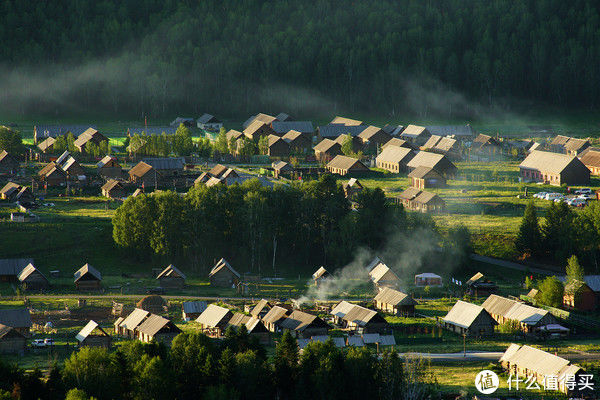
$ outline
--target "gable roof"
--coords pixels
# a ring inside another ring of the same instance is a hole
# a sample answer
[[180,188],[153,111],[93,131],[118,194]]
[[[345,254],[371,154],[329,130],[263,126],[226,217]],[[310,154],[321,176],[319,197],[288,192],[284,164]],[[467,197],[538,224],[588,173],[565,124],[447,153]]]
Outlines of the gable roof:
[[290,131],[296,131],[302,133],[313,133],[314,131],[313,123],[310,121],[273,121],[271,125],[273,130],[278,134],[282,134],[286,133]]
[[504,360],[510,363],[533,372],[533,371],[542,376],[546,376],[551,375],[558,376],[560,371],[570,363],[569,361],[563,358],[527,345],[523,345],[515,351],[513,347],[509,346],[507,350],[511,350],[511,354],[506,357],[503,356]]
[[170,320],[158,315],[154,314],[150,314],[147,319],[142,322],[135,330],[139,332],[145,334],[149,336],[154,336],[162,330],[166,328],[172,332],[176,332],[180,331],[178,327]]
[[322,152],[326,152],[333,148],[333,147],[338,146],[341,152],[341,145],[335,141],[330,139],[325,138],[321,141],[314,147],[314,151]]
[[432,152],[424,151],[420,151],[406,164],[411,168],[415,168],[420,166],[424,166],[434,168],[439,165],[441,169],[444,165],[454,170],[456,167],[449,161],[445,155]]
[[40,275],[47,281],[46,277],[31,263],[29,263],[19,274],[17,278],[20,282],[21,282],[25,281],[28,277],[35,273],[37,273]]
[[278,306],[273,306],[269,311],[263,318],[263,322],[269,324],[274,324],[286,317],[288,310],[282,307]]
[[523,324],[534,326],[550,313],[543,309],[530,306],[526,304],[517,301],[492,294],[484,302],[482,305],[490,315],[499,315],[511,320],[516,320]]
[[434,148],[437,144],[442,138],[441,136],[437,135],[433,135],[424,143],[423,147],[426,148],[430,149]]
[[357,167],[361,169],[368,170],[368,168],[361,161],[356,158],[354,158],[342,155],[336,155],[327,165],[328,168],[336,168],[345,170],[349,170],[352,168]]
[[265,127],[269,127],[268,123],[263,122],[258,120],[255,120],[249,125],[245,128],[243,132],[247,137],[251,137],[258,131],[262,128]]
[[421,179],[433,178],[442,179],[443,177],[442,175],[433,168],[424,166],[420,166],[411,171],[408,175],[408,177],[412,178]]
[[362,123],[364,122],[340,116],[336,116],[330,123],[331,124],[342,124],[348,126],[358,126],[364,124]]
[[294,170],[293,166],[287,162],[280,160],[281,161],[276,161],[272,163],[272,167],[274,170],[283,171],[290,171]]
[[273,307],[272,306],[266,299],[262,299],[251,309],[250,314],[254,316],[259,316],[263,309],[268,308],[269,310]]
[[315,315],[311,314],[298,310],[294,310],[290,315],[282,321],[279,324],[282,329],[286,329],[293,330],[300,332],[304,331],[311,324],[315,323],[326,326],[326,324]]
[[52,145],[53,146],[56,141],[56,139],[52,137],[48,137],[50,138],[47,138],[37,145],[37,146],[41,151],[45,151],[49,149]]
[[473,136],[475,132],[470,125],[454,125],[436,126],[432,126],[428,125],[426,127],[428,131],[432,134],[443,136],[447,136],[466,137]]
[[278,142],[282,142],[286,144],[285,145],[289,147],[288,142],[283,139],[282,137],[275,135],[269,135],[268,138],[268,146],[270,147],[278,143]]
[[123,189],[123,188],[122,184],[118,181],[113,179],[110,179],[103,185],[101,189],[106,191],[110,191],[114,189],[114,188],[118,188]]
[[210,304],[195,321],[205,326],[211,327],[213,328],[218,326],[219,324],[227,322],[232,314],[230,310],[226,308],[214,304]]
[[359,133],[358,137],[366,141],[370,140],[372,138],[376,135],[379,134],[383,134],[384,136],[389,138],[389,135],[379,127],[370,125],[370,126],[366,127],[363,131]]
[[94,320],[90,320],[79,332],[76,336],[76,338],[79,342],[83,342],[87,337],[91,335],[93,331],[97,329],[99,332],[101,336],[111,337],[110,336],[110,335],[99,326]]
[[591,145],[589,141],[589,140],[586,139],[570,138],[566,144],[564,146],[565,150],[570,151],[578,151],[587,146],[588,147]]
[[386,265],[382,263],[378,263],[369,273],[370,278],[374,283],[378,283],[383,279],[386,274],[390,274],[392,275],[387,277],[386,281],[392,279],[390,280],[398,281],[400,280],[396,273],[392,270]]
[[165,157],[163,158],[143,158],[142,161],[149,165],[153,168],[159,171],[162,170],[183,170],[185,165],[185,161],[183,157]]
[[535,169],[552,173],[559,174],[573,162],[581,162],[574,156],[570,156],[570,155],[536,150],[536,151],[531,152],[519,166],[520,168]]
[[167,277],[173,278],[174,277],[180,277],[184,279],[184,280],[187,279],[185,275],[177,268],[172,264],[171,264],[165,268],[157,277],[156,279],[159,279]]
[[414,305],[419,304],[410,296],[402,292],[386,287],[379,291],[379,292],[374,298],[376,301],[394,306],[399,306]]
[[0,309],[0,324],[2,324],[14,328],[28,328],[32,326],[30,311],[26,308],[18,308],[16,309]]
[[188,314],[189,313],[202,313],[207,307],[207,302],[205,301],[184,301],[182,304],[182,308],[184,313]]
[[19,337],[23,338],[26,336],[22,334],[22,333],[15,329],[9,326],[2,324],[0,324],[0,339],[14,337]]
[[344,318],[347,313],[351,310],[352,310],[355,305],[346,301],[340,301],[335,307],[334,306],[330,312],[330,314],[335,316],[339,318]]
[[330,275],[328,271],[322,266],[318,268],[312,276],[313,279],[317,279],[325,276],[329,276]]
[[550,143],[552,145],[564,146],[571,138],[567,136],[562,135],[558,135],[554,137]]
[[359,326],[363,327],[367,325],[373,319],[385,321],[377,311],[366,308],[358,305],[355,305],[341,318],[349,322],[357,324]]
[[233,273],[238,279],[242,276],[223,258],[221,258],[209,273],[209,277],[217,273],[218,272],[223,269],[227,269]]
[[580,160],[584,165],[593,167],[600,168],[600,150],[588,150],[581,155]]
[[401,134],[400,137],[416,138],[422,135],[426,135],[429,133],[426,127],[422,126],[412,125],[408,125]]
[[490,320],[492,324],[497,324],[491,317],[483,307],[460,300],[457,302],[443,319],[443,321],[466,329],[470,328],[474,321],[483,314]]
[[243,127],[246,128],[254,122],[263,122],[267,124],[271,124],[273,122],[278,118],[276,117],[262,113],[260,113],[256,115],[251,117],[244,122]]
[[152,166],[143,161],[140,161],[133,167],[127,173],[131,176],[142,177],[146,175],[149,172],[153,170]]
[[205,113],[195,121],[200,124],[213,123],[220,123],[221,121],[217,119],[217,118],[210,114]]
[[417,195],[414,199],[415,202],[422,204],[427,204],[432,202],[443,203],[443,200],[436,194],[431,192],[423,191]]
[[150,314],[148,311],[138,308],[136,308],[118,325],[122,328],[129,330],[133,330]]
[[216,165],[207,172],[214,177],[219,177],[225,172],[228,170],[228,167],[221,164],[218,164]]
[[5,186],[0,189],[0,194],[2,194],[8,197],[13,196],[11,195],[19,191],[21,187],[22,186],[14,182],[8,182]]
[[87,263],[74,273],[74,281],[76,282],[80,280],[81,278],[87,274],[89,274],[94,278],[97,280],[101,280],[102,278],[100,272],[88,263]]
[[457,140],[452,138],[446,137],[442,137],[435,147],[436,150],[446,152],[450,151],[456,144]]
[[414,187],[409,187],[406,189],[397,196],[400,198],[406,200],[412,200],[416,198],[421,192],[422,191]]
[[117,158],[109,155],[107,155],[101,159],[96,165],[97,168],[101,168],[105,166],[107,164],[113,161],[116,162],[117,162]]
[[400,147],[391,145],[383,148],[381,152],[376,158],[377,162],[400,163],[408,163],[410,159],[414,156],[412,150],[406,147]]

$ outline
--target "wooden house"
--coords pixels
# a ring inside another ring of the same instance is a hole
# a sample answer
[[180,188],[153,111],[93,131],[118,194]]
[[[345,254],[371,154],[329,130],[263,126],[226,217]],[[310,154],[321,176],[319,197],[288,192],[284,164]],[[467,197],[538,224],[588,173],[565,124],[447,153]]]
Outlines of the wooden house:
[[502,157],[502,144],[496,139],[488,135],[480,134],[473,140],[471,147],[471,155],[475,155],[483,158],[487,160],[496,159],[494,158]]
[[519,166],[521,179],[526,182],[542,182],[553,185],[559,186],[563,184],[572,185],[588,185],[590,182],[590,171],[577,157],[568,155],[542,151],[532,151],[527,157]]
[[376,158],[376,167],[395,173],[398,173],[406,171],[408,167],[407,166],[410,160],[415,156],[411,149],[406,147],[392,146],[391,145],[385,147],[382,151]]
[[565,154],[566,153],[565,148],[566,143],[571,139],[570,137],[562,135],[556,135],[548,145],[548,150],[552,152]]
[[516,321],[520,326],[522,331],[526,333],[534,333],[541,328],[547,325],[556,324],[555,318],[546,310],[530,306],[524,303],[492,294],[484,302],[482,306],[500,325],[510,321]]
[[76,338],[80,347],[99,347],[110,348],[112,341],[112,337],[101,327],[94,320],[90,320],[86,325],[76,336]]
[[209,175],[216,178],[221,178],[225,172],[230,168],[226,166],[221,164],[216,164],[215,166],[211,168],[208,172]]
[[22,333],[16,329],[6,325],[0,323],[0,354],[24,354],[27,344],[27,337]]
[[418,150],[417,146],[409,142],[404,140],[397,137],[394,137],[391,139],[382,146],[382,149],[384,149],[391,146],[400,147],[404,147],[413,150]]
[[347,301],[341,301],[331,309],[330,313],[332,317],[334,324],[344,328],[346,323],[343,319],[348,312],[356,305],[351,303]]
[[167,303],[161,296],[157,295],[148,295],[139,300],[136,304],[136,308],[141,309],[148,312],[153,314],[157,314],[164,313],[167,308]]
[[411,180],[411,186],[418,189],[433,188],[441,188],[447,186],[447,182],[445,177],[433,168],[424,166],[419,166],[410,172],[408,176]]
[[142,161],[147,164],[151,166],[154,170],[158,171],[162,176],[175,176],[179,175],[184,171],[185,165],[185,159],[182,157],[154,157],[150,158],[143,158]]
[[583,311],[595,311],[597,307],[597,294],[587,285],[585,281],[573,280],[564,286],[563,305],[567,308]]
[[363,152],[365,149],[364,145],[361,139],[357,136],[353,136],[349,134],[343,134],[334,139],[333,140],[337,143],[343,148],[344,147],[344,143],[348,141],[349,139],[351,142],[351,149],[353,153]]
[[273,172],[275,178],[280,178],[287,175],[291,174],[294,170],[293,166],[287,162],[283,161],[276,161],[272,163]]
[[18,277],[22,270],[29,264],[33,264],[33,259],[29,258],[16,258],[12,259],[0,259],[0,282],[18,282]]
[[396,273],[392,270],[385,264],[383,262],[379,262],[376,266],[369,271],[369,276],[374,285],[379,289],[386,287],[393,288],[399,287],[401,283],[400,279]]
[[263,322],[267,328],[271,332],[281,332],[280,324],[288,315],[289,311],[285,308],[278,306],[273,306],[262,319]]
[[327,162],[333,159],[337,156],[342,154],[341,144],[331,139],[325,138],[314,147],[315,158],[320,162]]
[[494,332],[494,328],[497,323],[483,307],[459,300],[442,320],[445,328],[462,335],[479,337],[492,335]]
[[177,268],[171,264],[165,268],[156,278],[159,282],[160,287],[167,289],[182,289],[185,285],[186,276]]
[[454,176],[457,170],[456,167],[445,155],[426,151],[419,151],[407,164],[407,166],[411,171],[421,166],[435,169],[439,173],[448,178]]
[[37,144],[38,149],[44,154],[52,153],[54,149],[53,147],[56,141],[56,139],[52,137],[49,137]]
[[200,324],[201,331],[208,336],[219,338],[223,336],[227,327],[229,321],[233,315],[229,309],[212,304],[210,304],[206,309],[195,321]]
[[87,263],[74,273],[74,280],[76,288],[81,291],[96,290],[101,290],[102,286],[101,285],[102,278],[100,272],[89,264]]
[[258,317],[248,316],[240,312],[236,312],[227,323],[227,327],[232,327],[237,330],[239,328],[243,325],[245,326],[249,335],[258,339],[259,343],[266,345],[270,343],[270,334],[264,324]]
[[445,211],[446,207],[445,201],[435,194],[431,192],[422,191],[413,187],[409,187],[398,195],[398,202],[402,204],[406,209],[426,213],[433,213]]
[[370,169],[366,166],[358,159],[342,155],[338,155],[326,165],[326,168],[330,173],[344,176],[347,175],[363,175],[370,172]]
[[0,309],[0,324],[10,327],[14,329],[27,337],[29,337],[31,326],[32,328],[32,322],[30,313],[29,309],[25,308],[17,308],[15,309]]
[[310,121],[279,120],[279,116],[277,120],[272,122],[271,126],[278,136],[284,136],[293,131],[298,132],[306,139],[311,142],[315,132],[315,129],[312,122]]
[[414,125],[408,125],[400,135],[400,139],[402,139],[406,141],[414,144],[418,146],[423,146],[431,136],[431,134],[426,127]]
[[564,146],[565,152],[567,155],[574,156],[578,156],[588,148],[591,146],[591,143],[586,139],[570,138]]
[[123,319],[121,323],[116,328],[118,334],[130,338],[137,338],[137,333],[136,329],[150,314],[149,312],[138,308],[135,308],[127,317]]
[[384,312],[404,317],[412,317],[415,313],[415,307],[417,303],[412,297],[407,294],[391,288],[386,287],[381,289],[373,299],[373,303],[376,308]]
[[5,150],[0,151],[0,174],[7,174],[12,175],[18,172],[19,166],[19,162]]
[[248,127],[253,123],[257,121],[262,122],[268,125],[270,125],[275,121],[277,121],[277,117],[262,113],[253,116],[249,118],[243,123],[243,127],[244,129]]
[[366,152],[372,152],[376,153],[378,149],[386,143],[392,138],[390,135],[380,128],[375,126],[369,126],[359,133],[358,137],[361,141]]
[[58,158],[57,161],[63,171],[67,174],[67,178],[74,180],[85,180],[85,171],[76,159],[71,155],[67,153],[69,152],[64,152],[63,155]]
[[295,130],[290,130],[282,136],[282,139],[288,144],[289,148],[289,152],[293,154],[305,154],[309,152],[312,146],[312,133],[303,133],[299,131]]
[[52,161],[42,168],[38,173],[38,175],[43,182],[48,186],[65,186],[67,179],[67,174],[56,162]]
[[284,157],[289,156],[290,152],[290,147],[288,143],[281,137],[274,135],[268,135],[268,145],[267,154],[271,157]]
[[30,262],[20,273],[18,276],[18,280],[23,288],[26,290],[43,290],[48,289],[49,285],[47,278]]
[[376,311],[358,305],[354,305],[341,319],[345,322],[345,328],[361,334],[374,333],[384,333],[390,330],[389,324],[382,315]]
[[362,184],[355,178],[351,178],[346,182],[344,182],[342,186],[343,188],[345,197],[350,200],[354,200],[359,193],[362,192],[363,188]]
[[111,199],[115,199],[124,198],[126,195],[125,189],[122,184],[118,180],[111,179],[102,186],[101,190],[103,196]]
[[271,128],[269,124],[261,121],[256,120],[249,125],[249,126],[245,128],[243,132],[245,136],[249,139],[253,141],[258,141],[262,137],[268,137],[269,135],[273,135],[277,136],[275,131]]
[[87,148],[90,143],[92,143],[98,146],[103,142],[108,142],[108,138],[101,133],[97,130],[90,127],[78,136],[74,143],[73,143],[80,153],[86,153]]
[[123,173],[122,168],[115,157],[107,155],[100,160],[96,165],[98,174],[104,178],[113,179],[120,179],[123,177]]
[[475,130],[468,123],[467,125],[447,125],[437,126],[427,125],[426,128],[432,135],[437,135],[443,137],[450,137],[459,141],[463,142],[467,142],[472,141],[475,136]]
[[479,297],[480,296],[488,296],[491,294],[496,292],[498,288],[496,284],[492,281],[488,279],[485,275],[480,272],[478,272],[468,280],[465,285],[467,289],[467,293],[473,296]]
[[423,273],[415,275],[415,287],[423,287],[427,286],[434,287],[442,287],[442,277],[434,273]]
[[596,176],[600,176],[600,149],[593,149],[589,148],[580,155],[580,161],[590,170],[590,174]]
[[0,199],[12,201],[14,201],[21,187],[21,185],[17,183],[13,182],[8,182],[7,184],[0,189]]
[[241,279],[241,275],[222,257],[217,263],[209,273],[209,280],[211,286],[215,286],[231,288],[237,286]]
[[318,316],[298,310],[294,310],[290,315],[279,322],[279,328],[283,331],[290,331],[294,337],[310,338],[311,336],[320,335],[328,335],[329,325]]
[[188,321],[193,321],[197,319],[206,309],[207,305],[206,301],[184,301],[182,304],[182,316],[183,320]]
[[250,314],[255,317],[262,319],[269,312],[273,306],[270,302],[265,299],[262,299],[250,310]]
[[331,274],[322,266],[318,268],[312,276],[314,283],[314,284],[317,288],[321,282],[331,276]]
[[170,345],[172,341],[181,331],[172,321],[161,316],[153,314],[150,314],[142,323],[135,328],[139,340],[146,343],[149,343],[153,341],[163,343]]
[[194,126],[196,122],[194,118],[184,117],[176,117],[170,124],[171,127],[176,128],[180,126],[181,125],[183,125],[187,127],[192,127]]
[[[88,125],[38,125],[34,125],[33,134],[34,142],[35,144],[39,143],[44,140],[51,137],[56,138],[60,136],[66,136],[70,133],[76,138],[91,127]],[[91,128],[96,128],[92,126]]]
[[144,161],[140,161],[133,167],[128,171],[129,179],[132,183],[145,187],[157,186],[162,179],[162,175],[155,169],[150,165]]
[[223,122],[218,119],[214,116],[210,114],[205,113],[200,117],[196,121],[196,126],[201,129],[210,131],[217,132],[223,127]]

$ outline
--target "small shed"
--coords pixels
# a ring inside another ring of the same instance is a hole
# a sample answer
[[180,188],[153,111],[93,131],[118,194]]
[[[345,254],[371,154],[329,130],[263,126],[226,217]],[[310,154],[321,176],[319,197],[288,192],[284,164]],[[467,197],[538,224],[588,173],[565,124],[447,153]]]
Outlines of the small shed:
[[594,311],[597,306],[597,295],[585,282],[578,280],[573,280],[564,286],[563,304],[565,307],[582,311]]
[[210,285],[214,286],[231,288],[235,288],[240,281],[241,276],[223,257],[209,273],[209,277]]
[[172,321],[156,314],[150,314],[146,320],[139,325],[136,329],[140,341],[149,343],[153,341],[160,342],[170,345],[172,341],[181,331]]
[[160,287],[167,289],[182,289],[185,285],[186,276],[177,268],[172,264],[170,264],[155,278],[159,281]]
[[314,273],[313,273],[312,277],[314,281],[314,285],[317,286],[324,280],[331,276],[329,272],[322,266]]
[[283,176],[288,175],[294,171],[294,167],[290,164],[288,162],[282,161],[276,161],[272,163],[273,172],[275,178],[279,178]]
[[397,274],[386,265],[382,262],[378,262],[369,272],[369,276],[374,285],[379,289],[386,287],[395,288],[399,287],[401,283],[400,279]]
[[105,197],[113,199],[125,197],[125,190],[123,186],[118,180],[111,179],[105,183],[101,188],[102,194]]
[[100,290],[102,278],[100,272],[91,265],[87,263],[74,273],[74,281],[77,289],[82,291],[93,290]]
[[349,181],[344,183],[343,186],[344,193],[346,198],[351,200],[355,199],[358,194],[363,190],[363,187],[361,183],[355,178],[350,178]]
[[137,302],[136,307],[143,310],[156,314],[164,313],[167,307],[167,303],[161,296],[157,295],[148,295],[143,298]]
[[494,326],[498,324],[483,307],[459,300],[442,320],[445,328],[457,333],[469,336],[488,336],[494,334]]
[[182,318],[186,321],[191,321],[195,320],[207,309],[207,305],[206,301],[184,301],[182,304]]
[[109,348],[111,345],[112,339],[110,335],[93,320],[90,320],[86,325],[76,336],[78,342],[80,347],[86,346],[91,347],[100,347]]
[[4,324],[0,324],[0,354],[6,354],[10,353],[23,354],[26,348],[26,343],[27,339],[25,335],[18,330]]
[[430,286],[431,287],[442,287],[442,277],[434,273],[423,273],[415,275],[415,286],[420,287]]
[[49,283],[46,277],[30,262],[21,272],[18,276],[18,279],[22,287],[27,290],[44,290],[49,287]]
[[379,291],[379,292],[374,298],[374,306],[379,310],[399,316],[408,317],[414,316],[415,312],[415,307],[417,303],[414,299],[407,294],[391,288],[386,287]]

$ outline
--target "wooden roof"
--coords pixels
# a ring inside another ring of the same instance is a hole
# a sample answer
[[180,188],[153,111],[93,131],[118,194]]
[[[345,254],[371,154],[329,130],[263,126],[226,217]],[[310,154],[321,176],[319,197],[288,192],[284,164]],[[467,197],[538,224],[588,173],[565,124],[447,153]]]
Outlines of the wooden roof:
[[533,169],[558,174],[562,173],[571,163],[581,163],[575,156],[550,152],[536,150],[536,151],[531,152],[519,166],[521,168]]
[[180,332],[180,329],[170,320],[158,315],[154,314],[150,314],[147,319],[140,324],[136,329],[139,332],[145,334],[149,336],[154,336],[161,331],[175,332]]
[[214,304],[210,304],[195,321],[201,324],[213,328],[223,323],[226,323],[231,318],[232,314],[230,310],[226,308],[218,306]]
[[139,308],[136,308],[118,325],[122,328],[129,330],[133,330],[150,314],[149,312]]
[[402,292],[386,287],[379,291],[379,292],[374,298],[374,300],[387,304],[394,306],[416,305],[418,303],[410,296]]
[[14,328],[30,328],[32,325],[32,323],[29,309],[25,308],[19,308],[15,309],[0,309],[0,324],[2,324]]
[[342,124],[348,126],[355,126],[362,125],[362,121],[360,121],[344,117],[338,116],[337,116],[329,123],[332,124]]
[[304,312],[298,310],[294,310],[291,314],[280,323],[280,328],[285,329],[294,330],[300,332],[304,331],[309,325],[315,324],[324,327],[328,327],[328,325],[318,317],[315,315]]
[[92,266],[87,263],[74,273],[74,281],[77,282],[83,277],[86,275],[91,275],[94,279],[98,280],[102,279],[100,272]]
[[213,268],[209,273],[209,277],[212,276],[223,269],[227,269],[228,270],[239,279],[241,276],[224,258],[221,258]]
[[491,324],[497,324],[484,308],[480,306],[459,300],[457,302],[443,319],[445,322],[467,329],[480,317],[487,318]]
[[104,329],[102,329],[95,320],[90,320],[81,330],[76,336],[76,339],[80,342],[82,342],[95,331],[97,331],[99,336],[111,337]]
[[330,161],[327,165],[328,168],[336,168],[346,170],[356,169],[365,170],[369,169],[358,159],[342,155],[337,155],[334,159]]
[[341,151],[341,145],[335,141],[330,139],[325,138],[314,147],[314,150],[320,152],[326,152],[330,150],[335,146],[339,146],[339,147]]
[[414,155],[411,149],[406,147],[402,147],[390,145],[383,148],[381,152],[376,158],[377,162],[400,163],[408,163],[409,161]]
[[185,280],[186,279],[186,275],[184,274],[177,268],[172,264],[171,264],[165,268],[157,277],[156,279],[166,278],[167,277],[171,278],[175,278],[179,277],[184,279]]

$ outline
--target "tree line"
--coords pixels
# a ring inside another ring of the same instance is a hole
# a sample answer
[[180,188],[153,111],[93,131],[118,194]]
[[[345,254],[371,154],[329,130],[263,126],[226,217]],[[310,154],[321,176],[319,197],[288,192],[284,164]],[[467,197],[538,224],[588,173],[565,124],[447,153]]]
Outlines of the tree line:
[[296,399],[407,399],[416,400],[440,397],[435,391],[436,384],[423,365],[417,362],[404,363],[395,352],[385,352],[379,355],[366,348],[351,348],[345,351],[334,346],[332,341],[311,343],[299,354],[297,342],[287,331],[278,342],[273,356],[267,357],[265,350],[242,326],[238,331],[228,328],[224,341],[215,341],[197,332],[180,333],[169,348],[161,344],[143,344],[138,341],[128,341],[112,352],[106,349],[85,347],[73,353],[65,362],[63,367],[53,366],[47,379],[43,379],[38,369],[26,373],[14,366],[0,363],[0,399],[23,400],[85,400],[89,399],[108,400],[114,399],[133,400],[172,400],[202,399],[213,400]]
[[[343,266],[351,262],[358,249],[369,249],[376,252],[393,245],[395,255],[411,249],[416,252],[415,236],[432,243],[432,248],[443,248],[445,252],[451,252],[456,267],[466,264],[471,247],[470,234],[466,228],[458,227],[440,235],[431,217],[418,213],[406,213],[403,208],[389,203],[382,189],[365,189],[357,195],[354,210],[346,198],[342,187],[332,175],[326,174],[315,180],[282,185],[276,184],[274,188],[263,187],[258,179],[247,180],[243,184],[206,186],[201,184],[194,186],[184,197],[170,191],[128,198],[116,211],[112,221],[114,242],[128,255],[140,258],[161,257],[166,261],[181,259],[204,272],[222,257],[254,273],[269,274],[280,272],[277,268],[285,265],[286,272],[312,273],[317,265],[325,265],[330,268]],[[439,257],[440,253],[428,250],[420,251],[419,257]]]
[[[317,0],[302,2],[251,0],[186,2],[173,0],[124,0],[31,2],[27,0],[4,0],[0,7],[0,59],[5,65],[4,74],[22,70],[25,77],[50,75],[76,76],[59,89],[75,87],[61,96],[44,96],[49,91],[36,91],[36,85],[16,85],[10,101],[3,102],[4,109],[25,113],[31,110],[51,112],[91,110],[122,115],[197,113],[208,111],[227,116],[241,116],[263,110],[322,111],[325,107],[395,116],[407,111],[433,109],[440,105],[439,95],[457,90],[489,104],[502,104],[507,98],[528,99],[551,105],[596,107],[600,100],[600,77],[597,71],[600,60],[600,5],[594,0],[577,0],[568,3],[560,0],[500,0],[486,3],[478,0],[404,1],[383,0],[354,2]],[[473,112],[468,105],[458,104],[446,112],[456,117]],[[35,97],[24,104],[21,100],[29,94]]]
[[22,142],[22,138],[19,132],[5,126],[0,126],[0,152],[4,150],[13,156],[17,156],[21,154],[24,148]]

